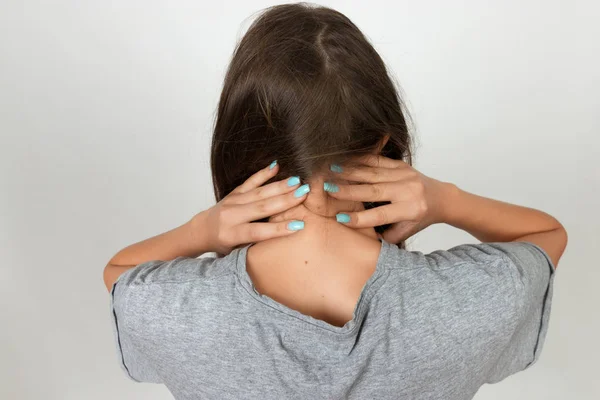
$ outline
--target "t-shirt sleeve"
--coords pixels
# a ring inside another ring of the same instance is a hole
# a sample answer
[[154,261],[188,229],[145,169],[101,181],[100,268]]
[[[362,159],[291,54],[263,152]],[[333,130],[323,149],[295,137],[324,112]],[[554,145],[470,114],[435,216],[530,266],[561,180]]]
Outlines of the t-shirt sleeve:
[[153,260],[141,264],[128,270],[119,276],[112,287],[110,298],[110,304],[113,333],[120,366],[128,378],[136,382],[162,383],[160,376],[136,340],[136,334],[127,323],[128,315],[131,311],[128,304],[128,298],[131,287],[127,285],[126,281],[131,280],[133,275],[139,275],[140,271],[163,267],[168,262],[159,260]]
[[127,377],[136,382],[163,383],[161,376],[161,360],[156,348],[155,336],[160,334],[155,330],[161,330],[165,314],[170,304],[176,305],[181,296],[185,296],[186,282],[205,281],[228,273],[227,268],[216,264],[214,257],[193,258],[181,256],[169,261],[155,260],[147,261],[129,269],[120,275],[113,285],[110,294],[110,304],[113,332],[120,365]]
[[553,284],[556,268],[548,254],[538,245],[528,242],[489,243],[489,245],[504,253],[509,261],[508,265],[514,272],[517,294],[516,314],[518,318],[516,329],[513,336],[502,353],[493,365],[486,382],[490,384],[499,382],[507,377],[530,367],[538,361],[544,344],[548,328],[553,294]]
[[[512,335],[499,352],[489,355],[490,357],[484,382],[490,384],[499,382],[507,377],[530,367],[539,359],[543,346],[548,328],[553,292],[553,284],[556,268],[548,254],[539,246],[530,242],[517,241],[513,242],[495,242],[459,245],[446,251],[436,251],[430,256],[439,263],[446,263],[458,264],[462,262],[474,262],[483,265],[497,265],[503,268],[508,268],[515,290],[514,318],[516,319]],[[505,261],[499,263],[499,259]]]

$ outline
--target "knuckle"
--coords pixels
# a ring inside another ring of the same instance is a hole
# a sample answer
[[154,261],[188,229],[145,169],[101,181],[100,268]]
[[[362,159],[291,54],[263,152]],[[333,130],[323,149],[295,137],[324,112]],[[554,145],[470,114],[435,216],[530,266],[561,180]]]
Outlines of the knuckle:
[[399,168],[403,167],[407,165],[403,160],[397,159],[399,160],[394,159],[392,162],[392,166],[395,168]]
[[356,187],[354,186],[347,186],[349,187],[345,188],[340,187],[340,192],[339,190],[338,194],[342,193],[343,194],[345,199],[351,201],[355,201],[356,197]]
[[265,187],[263,186],[261,186],[255,189],[255,194],[257,198],[263,198],[265,190]]
[[234,192],[232,191],[224,197],[217,203],[222,206],[230,204],[237,195],[237,192]]
[[386,223],[387,219],[387,215],[386,210],[382,207],[377,207],[375,208],[376,212],[376,221],[377,225],[382,225]]
[[280,222],[276,224],[276,233],[280,234],[287,233],[288,231],[286,222]]
[[429,210],[429,207],[426,201],[424,200],[423,199],[420,203],[420,215],[423,216],[427,214]]
[[261,200],[256,203],[257,208],[260,213],[264,213],[267,212],[268,202],[264,200]]
[[376,182],[378,181],[380,177],[376,170],[373,168],[369,168],[364,171],[364,173],[367,179],[372,182]]
[[409,169],[405,171],[403,171],[403,172],[406,177],[411,180],[416,179],[419,177],[419,174],[417,170],[415,169]]
[[280,222],[286,219],[286,213],[285,211],[283,212],[277,212],[270,216],[272,222]]
[[350,221],[344,225],[346,225],[352,227],[360,227],[363,222],[363,217],[361,213],[357,213],[349,212],[347,213],[350,217]]
[[228,221],[232,216],[233,212],[233,207],[232,207],[228,204],[222,204],[220,208],[219,219],[221,223],[224,222]]
[[261,238],[261,234],[260,230],[253,227],[249,229],[248,235],[251,241],[259,241]]
[[382,194],[382,187],[381,189],[380,185],[371,185],[371,193],[373,197],[374,200],[378,200],[381,198]]

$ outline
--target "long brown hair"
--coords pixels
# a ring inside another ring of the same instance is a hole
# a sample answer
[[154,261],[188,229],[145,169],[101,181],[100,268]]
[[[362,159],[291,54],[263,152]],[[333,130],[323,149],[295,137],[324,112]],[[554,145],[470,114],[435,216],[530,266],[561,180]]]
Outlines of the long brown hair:
[[[314,171],[328,171],[328,164],[353,164],[351,158],[373,152],[386,134],[390,137],[380,154],[389,158],[402,160],[412,165],[411,138],[407,121],[410,117],[381,58],[359,29],[344,15],[330,8],[302,3],[273,6],[264,10],[252,24],[237,46],[226,74],[218,108],[212,141],[211,163],[214,191],[217,202],[245,181],[248,177],[274,160],[278,160],[279,172],[270,182],[296,175],[302,180],[308,179]],[[366,209],[390,202],[364,203]],[[374,228],[381,234],[388,226],[384,225]]]

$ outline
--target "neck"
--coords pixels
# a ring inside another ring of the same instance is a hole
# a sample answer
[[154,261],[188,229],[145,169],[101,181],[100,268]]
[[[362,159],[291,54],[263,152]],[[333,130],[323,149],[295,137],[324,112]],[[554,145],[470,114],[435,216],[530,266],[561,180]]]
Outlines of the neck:
[[[351,212],[360,211],[365,209],[362,202],[341,200],[330,197],[324,190],[324,177],[320,175],[315,175],[308,181],[303,183],[310,184],[310,190],[304,202],[299,205],[279,214],[272,216],[268,221],[301,220],[305,222],[305,228],[300,232],[291,235],[291,237],[298,235],[304,237],[312,237],[315,241],[330,240],[327,236],[341,228],[345,230],[352,229],[353,232],[362,234],[377,240],[378,236],[374,228],[349,228],[336,221],[336,214],[342,212]],[[339,181],[339,183],[347,183],[347,181]]]
[[[362,202],[344,201],[332,198],[323,189],[323,178],[313,177],[307,183],[312,187],[304,202],[282,213],[270,217],[269,222],[296,220],[302,220],[306,223],[304,229],[291,234],[254,243],[248,250],[246,265],[252,280],[259,289],[265,290],[269,283],[281,288],[300,285],[310,292],[323,283],[338,281],[340,276],[345,276],[350,280],[363,273],[371,274],[374,269],[382,247],[374,228],[351,228],[342,223],[337,222],[335,217],[337,213],[365,210]],[[363,283],[366,278],[358,281]]]

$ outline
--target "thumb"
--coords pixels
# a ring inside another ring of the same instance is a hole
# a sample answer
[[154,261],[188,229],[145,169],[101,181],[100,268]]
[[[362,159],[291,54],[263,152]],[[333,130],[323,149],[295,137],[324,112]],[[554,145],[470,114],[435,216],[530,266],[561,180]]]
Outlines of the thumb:
[[406,239],[415,233],[415,228],[417,224],[414,222],[407,221],[404,221],[394,224],[384,232],[383,238],[390,243],[396,244]]

